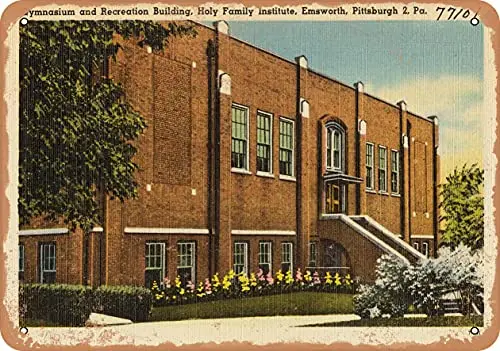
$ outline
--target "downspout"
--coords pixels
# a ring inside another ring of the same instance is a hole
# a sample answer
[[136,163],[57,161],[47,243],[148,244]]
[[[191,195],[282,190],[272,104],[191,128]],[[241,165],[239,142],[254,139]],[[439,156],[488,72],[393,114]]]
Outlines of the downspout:
[[302,253],[303,249],[301,246],[301,240],[300,240],[302,233],[302,216],[301,212],[302,204],[301,205],[302,198],[302,193],[301,189],[302,181],[302,167],[301,163],[302,157],[302,128],[301,105],[300,99],[301,95],[301,66],[297,60],[296,67],[296,149],[297,151],[295,156],[296,170],[296,230],[297,250],[298,266],[306,264],[302,260]]
[[405,189],[405,169],[404,154],[403,125],[403,112],[400,108],[399,125],[399,130],[400,140],[399,147],[400,155],[399,153],[400,175],[400,182],[399,186],[400,196],[400,230],[401,238],[404,242],[405,238],[405,214],[406,216],[405,207],[405,196],[406,198]]
[[207,63],[208,103],[208,159],[207,157],[208,177],[207,181],[208,189],[208,199],[207,218],[209,233],[208,251],[209,265],[209,276],[211,276],[215,273],[214,258],[214,236],[216,232],[214,220],[213,187],[214,181],[214,169],[213,165],[214,153],[214,135],[213,131],[214,105],[213,97],[214,91],[213,67],[214,49],[214,45],[212,40],[209,40],[207,47]]
[[408,224],[409,232],[408,230],[409,235],[408,242],[410,242],[412,233],[412,216],[411,195],[411,177],[411,149],[412,145],[411,138],[411,124],[408,120],[407,123],[407,127],[408,149],[408,183],[409,187],[408,196],[408,203],[409,203],[407,216],[408,214]]
[[434,236],[433,245],[433,255],[436,259],[437,255],[438,245],[438,215],[439,217],[438,210],[438,194],[437,187],[438,189],[437,170],[437,151],[438,147],[436,144],[436,136],[438,120],[436,116],[433,116],[433,132],[432,136],[433,154],[433,238]]
[[[354,129],[355,139],[355,173],[356,177],[361,178],[360,155],[360,143],[359,124],[360,120],[359,116],[360,112],[359,99],[359,92],[357,88],[355,92],[356,97],[355,112],[355,125]],[[356,194],[356,215],[361,215],[361,205],[360,201],[361,195],[361,184],[357,183],[355,188]],[[346,174],[347,172],[347,164],[346,166]],[[343,200],[347,202],[347,199]]]
[[220,225],[220,190],[221,186],[220,167],[221,158],[220,155],[220,100],[219,88],[220,84],[218,75],[219,69],[219,30],[216,25],[215,32],[214,61],[215,87],[215,98],[214,119],[215,155],[214,177],[215,193],[215,226],[214,249],[214,265],[217,271],[219,267],[219,247]]

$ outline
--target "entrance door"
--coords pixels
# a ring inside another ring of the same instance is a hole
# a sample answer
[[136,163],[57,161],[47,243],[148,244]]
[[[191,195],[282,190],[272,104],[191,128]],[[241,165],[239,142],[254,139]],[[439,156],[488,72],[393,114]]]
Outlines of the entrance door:
[[326,213],[340,213],[342,209],[341,202],[341,190],[340,186],[333,183],[327,183],[326,186],[326,204],[325,209]]

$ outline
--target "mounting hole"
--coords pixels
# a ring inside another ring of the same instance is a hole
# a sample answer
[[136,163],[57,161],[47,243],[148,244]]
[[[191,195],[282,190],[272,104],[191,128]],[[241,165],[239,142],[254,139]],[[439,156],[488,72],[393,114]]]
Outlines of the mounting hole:
[[474,326],[474,328],[473,326],[470,330],[470,333],[473,335],[478,335],[480,332],[479,328]]
[[24,18],[21,18],[20,23],[23,27],[24,26],[28,24],[28,19],[26,17],[22,17]]
[[474,18],[471,19],[470,22],[473,26],[477,26],[479,23],[479,19],[478,19],[474,17]]
[[28,328],[26,327],[22,327],[21,326],[20,331],[22,334],[27,334],[28,332]]

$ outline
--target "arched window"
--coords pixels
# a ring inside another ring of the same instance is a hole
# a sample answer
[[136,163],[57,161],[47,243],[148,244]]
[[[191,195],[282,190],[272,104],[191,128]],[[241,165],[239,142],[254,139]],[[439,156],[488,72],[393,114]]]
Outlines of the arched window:
[[344,171],[345,144],[345,131],[340,125],[336,123],[326,125],[327,131],[327,139],[326,166],[327,170],[340,171]]

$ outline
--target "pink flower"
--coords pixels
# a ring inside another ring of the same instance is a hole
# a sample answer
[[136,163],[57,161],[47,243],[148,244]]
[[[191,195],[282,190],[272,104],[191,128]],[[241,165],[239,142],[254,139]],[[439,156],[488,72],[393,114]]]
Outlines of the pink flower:
[[317,271],[315,271],[313,275],[313,284],[316,285],[321,284],[321,281],[319,275]]
[[171,285],[170,281],[168,277],[164,277],[163,281],[166,288],[170,288],[171,286]]
[[297,281],[301,281],[303,280],[303,276],[301,272],[300,268],[298,268],[295,276]]
[[211,293],[211,284],[209,279],[207,278],[206,277],[205,282],[204,286],[206,294]]
[[263,271],[260,267],[256,275],[258,277],[256,278],[261,278],[263,275]]
[[266,275],[266,279],[269,285],[272,285],[274,282],[274,280],[272,276],[271,272],[268,272],[267,277]]
[[195,286],[192,281],[188,281],[186,285],[186,287],[189,289],[187,290],[194,291],[195,287]]

